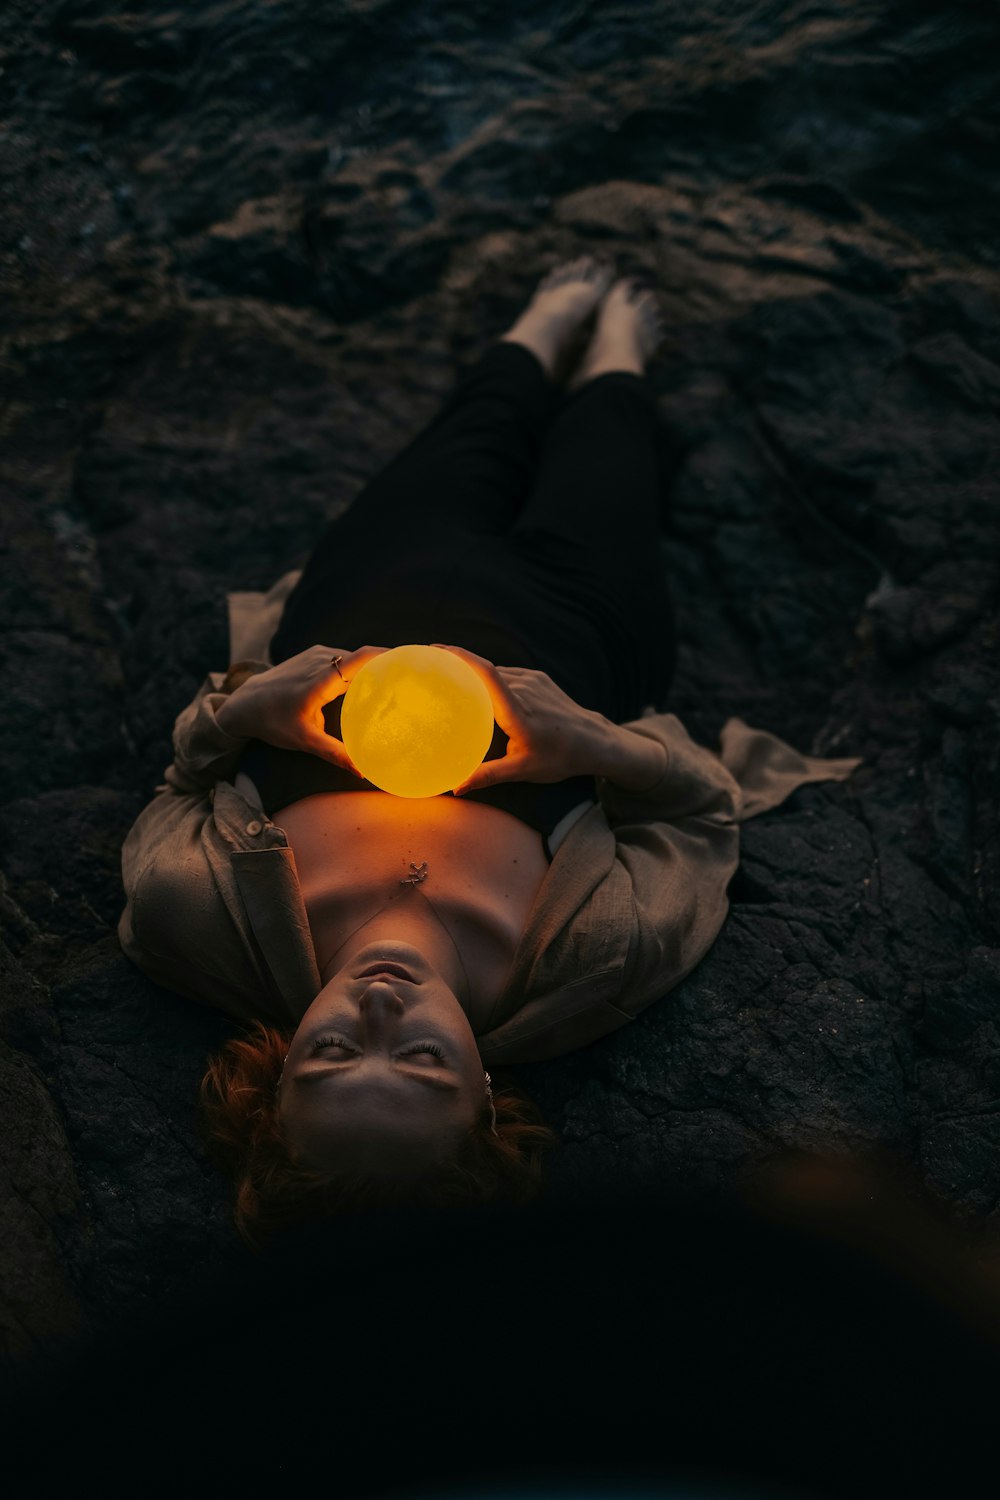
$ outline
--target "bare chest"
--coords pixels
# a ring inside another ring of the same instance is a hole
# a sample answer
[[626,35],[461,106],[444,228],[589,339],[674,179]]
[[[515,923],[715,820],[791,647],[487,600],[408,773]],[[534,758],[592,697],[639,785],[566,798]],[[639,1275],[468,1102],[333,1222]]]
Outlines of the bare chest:
[[273,821],[284,830],[293,853],[320,970],[353,931],[405,891],[405,883],[416,879],[458,948],[475,996],[469,1018],[475,1032],[483,1029],[495,1001],[503,989],[530,912],[550,865],[539,832],[509,813],[486,804],[446,798],[400,799],[378,791],[323,793],[305,798],[273,813]]

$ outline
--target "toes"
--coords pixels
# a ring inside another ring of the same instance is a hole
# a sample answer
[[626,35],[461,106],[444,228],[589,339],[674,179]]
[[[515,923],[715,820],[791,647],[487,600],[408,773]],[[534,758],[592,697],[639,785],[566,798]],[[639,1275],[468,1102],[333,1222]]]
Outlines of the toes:
[[587,254],[559,264],[548,272],[541,284],[541,289],[553,287],[570,280],[594,280],[599,282],[609,280],[613,272],[609,261],[604,257]]
[[628,278],[625,287],[625,294],[628,300],[635,305],[639,305],[645,302],[656,306],[656,291],[655,284],[647,277],[640,275]]
[[646,272],[617,280],[614,289],[628,306],[633,309],[645,331],[645,336],[653,349],[658,348],[666,336],[666,321],[660,305],[656,284]]
[[595,259],[592,263],[591,275],[596,282],[605,289],[609,287],[614,277],[614,267],[609,259],[601,257]]

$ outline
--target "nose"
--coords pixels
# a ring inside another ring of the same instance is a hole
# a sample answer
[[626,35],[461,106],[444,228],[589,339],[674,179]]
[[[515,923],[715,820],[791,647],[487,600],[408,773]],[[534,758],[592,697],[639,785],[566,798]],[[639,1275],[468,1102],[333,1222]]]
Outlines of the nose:
[[380,1032],[386,1021],[395,1015],[402,1015],[405,1010],[404,1003],[395,991],[390,982],[384,979],[376,979],[366,986],[359,999],[359,1009],[366,1026],[376,1033]]

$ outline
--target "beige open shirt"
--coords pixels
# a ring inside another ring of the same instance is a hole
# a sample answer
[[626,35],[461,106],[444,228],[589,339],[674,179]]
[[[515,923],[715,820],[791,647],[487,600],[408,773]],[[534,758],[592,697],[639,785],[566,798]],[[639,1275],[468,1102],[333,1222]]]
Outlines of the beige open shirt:
[[[694,742],[674,713],[649,713],[627,726],[666,745],[669,761],[660,782],[643,793],[629,793],[596,776],[594,805],[581,809],[559,843],[525,924],[504,989],[477,1041],[486,1066],[547,1059],[581,1047],[622,1026],[685,979],[717,938],[728,911],[727,886],[739,862],[739,822],[782,803],[800,784],[847,778],[863,758],[828,759],[804,755],[771,733],[732,717],[724,725],[718,754]],[[283,830],[268,819],[248,782],[236,786],[236,765],[246,742],[219,729],[215,713],[225,697],[224,674],[210,671],[193,701],[178,715],[173,732],[174,761],[126,836],[121,861],[127,904],[117,927],[123,952],[154,982],[191,999],[223,1010],[245,1023],[260,1019],[293,1031],[322,986],[292,849]],[[229,593],[230,661],[269,666],[268,645],[300,570],[285,573],[267,593]]]

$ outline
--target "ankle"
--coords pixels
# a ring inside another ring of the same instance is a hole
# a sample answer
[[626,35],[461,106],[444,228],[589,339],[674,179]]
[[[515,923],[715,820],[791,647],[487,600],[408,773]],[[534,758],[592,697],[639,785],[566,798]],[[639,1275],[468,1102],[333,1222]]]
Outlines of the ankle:
[[610,344],[588,350],[581,361],[579,379],[591,379],[601,374],[619,371],[641,375],[645,374],[645,363],[635,346],[624,341],[618,345]]
[[542,365],[549,380],[554,377],[557,352],[556,340],[547,337],[538,329],[524,326],[521,319],[500,336],[500,341],[507,341],[520,344],[534,354]]

